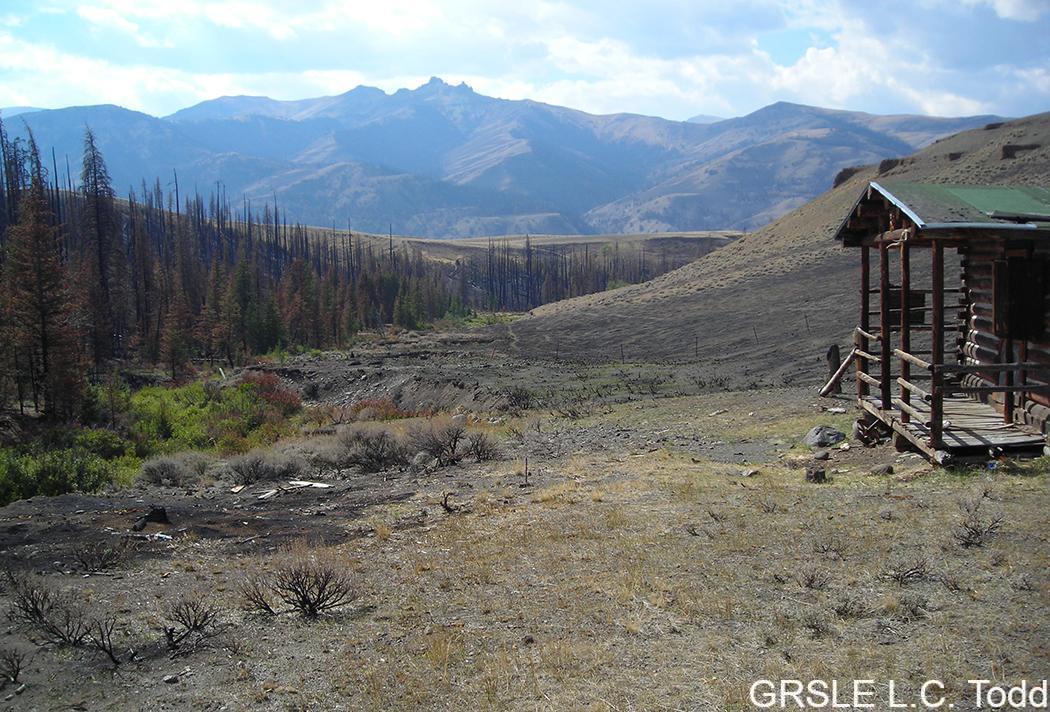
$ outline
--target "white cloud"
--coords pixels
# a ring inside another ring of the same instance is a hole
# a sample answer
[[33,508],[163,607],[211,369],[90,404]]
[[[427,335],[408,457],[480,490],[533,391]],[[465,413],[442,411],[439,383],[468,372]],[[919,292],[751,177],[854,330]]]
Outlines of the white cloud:
[[[289,0],[91,0],[72,6],[73,0],[57,0],[89,26],[121,32],[142,48],[140,63],[108,59],[103,50],[73,52],[71,42],[49,46],[20,39],[18,27],[0,33],[0,102],[48,105],[113,102],[159,115],[220,94],[264,94],[281,99],[340,93],[362,83],[388,90],[417,85],[434,73],[454,83],[463,79],[480,92],[507,98],[530,98],[599,113],[626,111],[684,118],[697,113],[736,115],[779,99],[843,108],[951,114],[1006,110],[995,103],[1010,95],[1002,86],[1028,86],[1025,102],[1050,102],[1050,60],[1038,66],[1001,65],[987,68],[980,82],[943,64],[916,32],[881,32],[871,28],[867,6],[853,0],[653,0],[644,8],[587,0],[540,0],[498,4],[477,0],[321,0],[307,4]],[[760,27],[806,38],[807,30],[818,35],[793,63],[781,64],[761,48],[759,31],[750,26],[751,11]],[[963,0],[972,7],[982,4],[1009,19],[1039,20],[1047,0]],[[300,69],[284,69],[275,61],[265,70],[255,66],[261,47],[289,53]],[[934,14],[952,0],[919,0],[916,7]],[[186,45],[194,66],[163,48]],[[215,35],[231,38],[229,46],[214,43]]]
[[1050,13],[1050,5],[1044,0],[964,0],[965,4],[971,6],[987,6],[994,10],[997,16],[1003,19],[1031,22],[1035,22],[1044,14]]
[[169,42],[161,41],[142,31],[139,25],[127,19],[124,15],[109,7],[86,5],[77,8],[77,14],[86,21],[95,26],[114,29],[131,36],[138,45],[144,47],[169,47],[173,45]]

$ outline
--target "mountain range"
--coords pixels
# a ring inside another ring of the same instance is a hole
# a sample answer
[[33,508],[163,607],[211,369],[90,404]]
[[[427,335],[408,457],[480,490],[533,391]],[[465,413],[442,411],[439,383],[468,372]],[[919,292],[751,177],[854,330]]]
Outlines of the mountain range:
[[943,136],[1002,119],[994,116],[951,118],[870,115],[780,102],[738,118],[699,117],[683,122],[631,114],[596,115],[528,100],[505,100],[480,95],[464,84],[453,86],[435,78],[415,90],[402,89],[390,94],[363,85],[341,95],[290,101],[251,96],[220,97],[160,118],[110,105],[29,111],[5,123],[14,136],[31,128],[45,155],[67,157],[75,177],[86,125],[93,129],[119,194],[157,180],[170,187],[177,172],[181,191],[208,192],[221,182],[232,200],[277,201],[289,220],[318,225],[351,225],[357,230],[442,237],[526,233],[609,233],[719,229],[756,229],[825,191],[841,168],[909,154]]
[[[954,134],[902,159],[862,167],[812,201],[694,261],[647,282],[544,305],[511,325],[510,345],[529,358],[547,358],[556,347],[563,358],[588,361],[631,360],[650,363],[693,361],[700,379],[734,388],[820,382],[827,377],[825,354],[829,344],[838,343],[844,354],[852,345],[852,332],[859,319],[859,250],[846,248],[832,237],[871,180],[980,185],[1050,185],[1050,112]],[[914,279],[929,279],[929,250],[917,250],[913,264]],[[959,278],[958,254],[951,248],[946,259],[948,284]]]

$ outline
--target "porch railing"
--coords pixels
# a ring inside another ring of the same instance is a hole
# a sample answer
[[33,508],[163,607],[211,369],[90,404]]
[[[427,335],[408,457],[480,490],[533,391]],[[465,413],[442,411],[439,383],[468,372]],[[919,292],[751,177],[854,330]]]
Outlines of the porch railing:
[[[988,395],[999,393],[1004,395],[1003,421],[1013,423],[1013,394],[1037,393],[1050,395],[1050,383],[1031,383],[1027,378],[1032,375],[1050,382],[1050,365],[1031,362],[998,363],[970,361],[966,363],[936,363],[928,361],[913,353],[897,348],[889,349],[893,360],[888,364],[881,355],[870,353],[870,343],[882,344],[882,336],[857,327],[854,332],[854,356],[856,367],[858,399],[868,399],[874,388],[880,410],[890,416],[897,416],[902,423],[917,422],[929,431],[928,445],[935,448],[943,447],[944,410],[943,401],[946,395]],[[1003,384],[965,385],[957,380],[959,376],[994,374],[1006,374]],[[930,406],[928,411],[919,410],[912,405],[912,396]],[[869,366],[878,366],[879,377],[871,375]],[[1014,383],[1014,376],[1019,376],[1020,383]],[[890,367],[894,365],[898,368],[896,374]],[[891,386],[897,384],[896,395]]]

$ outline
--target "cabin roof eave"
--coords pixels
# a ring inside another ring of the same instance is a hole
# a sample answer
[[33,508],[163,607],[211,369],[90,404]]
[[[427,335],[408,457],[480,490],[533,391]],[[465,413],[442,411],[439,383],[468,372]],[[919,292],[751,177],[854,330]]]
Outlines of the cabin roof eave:
[[[860,208],[878,195],[889,205],[896,207],[915,226],[916,232],[929,239],[937,239],[939,234],[962,230],[987,232],[990,238],[996,232],[1027,235],[1044,234],[1050,237],[1050,223],[1039,219],[1043,214],[1042,205],[1050,211],[1050,190],[1036,186],[991,186],[903,183],[886,185],[872,180],[854,203],[833,236],[845,246],[858,246],[866,243],[878,231],[866,223]],[[1009,204],[1022,203],[1028,210],[996,210],[994,206],[997,200]],[[925,205],[925,209],[943,219],[933,220],[924,217],[914,202]],[[944,220],[943,216],[960,215],[961,220]],[[981,210],[990,205],[991,209]]]

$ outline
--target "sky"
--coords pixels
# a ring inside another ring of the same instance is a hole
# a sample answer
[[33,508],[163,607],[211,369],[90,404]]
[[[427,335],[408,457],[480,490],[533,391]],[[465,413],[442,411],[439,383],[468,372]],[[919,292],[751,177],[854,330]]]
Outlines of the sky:
[[343,93],[362,83],[389,91],[419,86],[435,75],[454,85],[463,81],[482,94],[510,99],[532,99],[597,113],[631,112],[681,120],[699,114],[727,117],[742,115],[779,100],[876,113],[1025,115],[1050,110],[1050,0],[577,0],[445,0],[89,0],[0,0],[0,106],[58,107],[110,103],[160,116],[220,95],[264,95],[284,100]]

